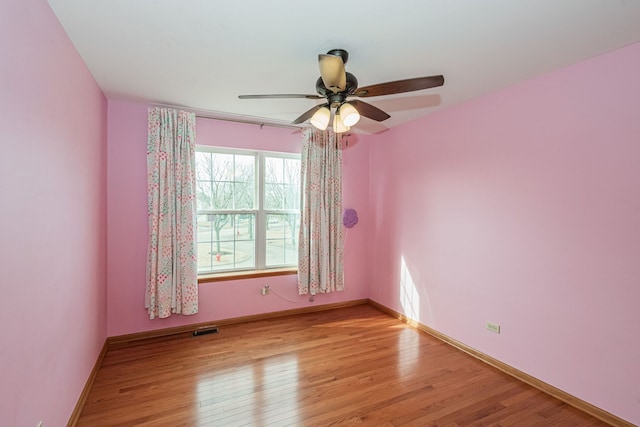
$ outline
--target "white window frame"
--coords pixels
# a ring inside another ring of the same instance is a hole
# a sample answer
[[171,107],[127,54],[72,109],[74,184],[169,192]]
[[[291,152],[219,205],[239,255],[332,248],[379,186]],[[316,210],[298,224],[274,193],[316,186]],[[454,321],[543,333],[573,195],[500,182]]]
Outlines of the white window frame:
[[254,156],[255,162],[254,184],[255,194],[254,209],[250,209],[200,210],[196,209],[196,215],[217,214],[255,214],[254,256],[255,262],[255,267],[223,269],[199,272],[199,276],[241,272],[247,272],[265,270],[272,270],[297,267],[297,263],[266,266],[266,216],[270,214],[300,214],[300,209],[264,209],[264,203],[265,199],[264,194],[265,189],[264,176],[266,157],[301,160],[301,155],[296,153],[241,149],[202,145],[196,145],[196,152],[243,155],[248,156]]

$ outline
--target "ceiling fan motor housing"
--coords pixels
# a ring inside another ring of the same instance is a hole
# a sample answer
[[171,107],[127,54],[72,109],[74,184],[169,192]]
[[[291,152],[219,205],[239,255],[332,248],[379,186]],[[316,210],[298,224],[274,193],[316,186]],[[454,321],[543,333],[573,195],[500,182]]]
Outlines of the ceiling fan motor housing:
[[335,106],[334,104],[338,103],[338,105],[345,101],[347,96],[352,95],[358,87],[358,82],[356,78],[352,73],[346,72],[346,86],[344,91],[335,94],[329,89],[325,85],[321,77],[320,76],[316,82],[316,90],[319,95],[327,98],[331,106]]

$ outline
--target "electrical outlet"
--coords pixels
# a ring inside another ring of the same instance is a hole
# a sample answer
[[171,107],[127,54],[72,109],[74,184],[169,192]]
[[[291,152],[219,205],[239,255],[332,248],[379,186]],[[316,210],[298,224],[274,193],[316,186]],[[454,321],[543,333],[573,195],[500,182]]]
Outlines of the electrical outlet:
[[261,290],[261,295],[264,296],[268,295],[270,291],[270,286],[268,285],[263,285],[263,286]]
[[486,325],[486,329],[497,334],[500,334],[500,325],[491,322],[487,322]]

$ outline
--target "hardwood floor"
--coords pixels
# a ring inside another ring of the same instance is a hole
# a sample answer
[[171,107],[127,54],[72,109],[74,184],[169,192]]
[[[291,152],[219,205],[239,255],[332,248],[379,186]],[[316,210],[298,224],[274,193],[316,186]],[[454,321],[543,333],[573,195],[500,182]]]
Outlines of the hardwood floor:
[[523,426],[601,426],[605,424],[523,383],[428,335],[418,331],[368,305],[220,327],[220,334],[195,337],[184,335],[109,348],[79,419],[78,426],[323,426],[346,425],[408,426],[455,426],[478,425]]

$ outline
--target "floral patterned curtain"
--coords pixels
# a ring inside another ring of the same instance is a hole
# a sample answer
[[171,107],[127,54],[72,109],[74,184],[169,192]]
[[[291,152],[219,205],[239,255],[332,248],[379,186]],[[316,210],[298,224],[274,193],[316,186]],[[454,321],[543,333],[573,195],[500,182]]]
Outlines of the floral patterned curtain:
[[322,131],[312,128],[303,129],[301,164],[301,220],[299,240],[298,285],[300,295],[309,294],[326,293],[344,290],[343,267],[342,191],[342,136],[329,131]]
[[151,319],[169,317],[172,313],[188,315],[198,313],[197,254],[195,235],[195,114],[176,110],[155,107],[149,109],[148,126],[147,168],[148,176],[148,209],[149,231],[145,306]]

